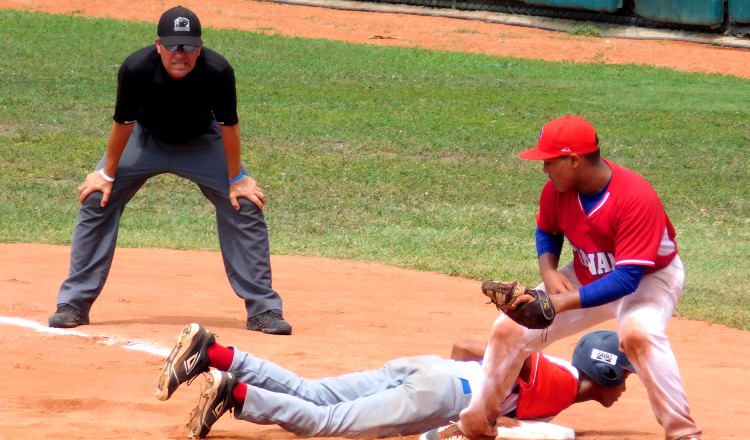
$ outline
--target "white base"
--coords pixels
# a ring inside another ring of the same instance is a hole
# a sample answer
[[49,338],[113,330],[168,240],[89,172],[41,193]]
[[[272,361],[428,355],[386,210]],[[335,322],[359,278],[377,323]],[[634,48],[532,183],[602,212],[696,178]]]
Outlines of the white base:
[[498,427],[498,433],[497,440],[515,439],[532,440],[571,440],[575,439],[575,433],[573,429],[549,423],[536,421],[520,421],[521,426],[509,428],[505,427]]

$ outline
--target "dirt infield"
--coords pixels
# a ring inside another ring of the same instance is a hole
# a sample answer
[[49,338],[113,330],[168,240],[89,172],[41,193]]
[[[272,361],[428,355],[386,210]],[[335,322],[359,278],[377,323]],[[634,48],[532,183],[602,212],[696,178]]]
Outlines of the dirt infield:
[[[180,389],[168,403],[155,399],[155,379],[163,359],[160,353],[169,348],[183,325],[196,320],[217,333],[220,341],[266,357],[311,378],[377,367],[393,357],[430,353],[448,355],[450,344],[459,337],[483,338],[497,312],[483,301],[476,281],[373,264],[287,256],[273,256],[274,284],[285,300],[285,314],[295,327],[292,337],[269,336],[243,330],[244,312],[241,301],[230,291],[218,253],[148,249],[119,249],[107,287],[91,312],[92,325],[76,329],[85,336],[40,332],[54,306],[56,291],[67,270],[68,247],[27,244],[0,244],[0,343],[5,353],[0,364],[3,403],[0,407],[0,439],[185,439],[187,415],[197,399],[198,383]],[[415,46],[559,60],[622,63],[654,63],[664,67],[691,71],[725,73],[750,78],[750,51],[687,43],[579,38],[553,32],[453,19],[333,10],[245,1],[214,0],[181,2],[197,11],[205,26],[242,29],[315,38],[331,38],[370,44]],[[750,333],[702,322],[674,319],[668,331],[680,365],[693,413],[705,431],[705,439],[743,439],[750,436],[750,410],[746,409],[750,390],[746,372],[750,359]],[[575,428],[579,438],[611,440],[662,439],[661,429],[652,416],[642,385],[633,377],[625,396],[609,411],[592,402],[575,406],[554,421]],[[173,4],[160,1],[0,0],[0,8],[15,8],[156,22],[160,13]],[[273,426],[256,426],[224,417],[214,426],[210,439],[291,439],[295,436]],[[576,339],[567,339],[551,346],[549,352],[567,359]],[[157,353],[137,350],[137,343],[153,348]]]
[[[286,314],[295,327],[291,337],[271,336],[243,330],[244,315],[241,301],[229,289],[219,254],[210,252],[119,249],[108,285],[92,311],[92,325],[76,328],[87,337],[49,334],[11,324],[2,326],[0,340],[5,354],[0,364],[4,402],[0,409],[0,438],[151,439],[185,439],[187,414],[197,400],[200,381],[178,390],[168,403],[155,400],[155,380],[164,357],[125,348],[130,344],[147,343],[165,349],[170,347],[182,326],[191,321],[201,322],[218,334],[220,342],[251,351],[311,378],[377,367],[394,357],[430,353],[448,355],[451,342],[460,337],[483,338],[496,313],[493,306],[484,304],[477,281],[356,262],[283,256],[273,256],[275,287],[284,295]],[[747,397],[750,393],[746,372],[750,333],[695,321],[674,319],[668,331],[679,361],[694,415],[702,424],[708,439],[746,438],[749,431]],[[0,244],[0,317],[19,317],[44,325],[53,305],[55,292],[67,270],[68,247],[25,244]],[[591,402],[572,407],[554,421],[576,429],[580,439],[660,439],[662,432],[652,416],[641,383],[631,378],[625,396],[609,411]],[[256,426],[226,417],[215,424],[211,439],[290,439],[295,437],[276,427]],[[568,359],[576,339],[569,339],[553,345],[548,352]]]

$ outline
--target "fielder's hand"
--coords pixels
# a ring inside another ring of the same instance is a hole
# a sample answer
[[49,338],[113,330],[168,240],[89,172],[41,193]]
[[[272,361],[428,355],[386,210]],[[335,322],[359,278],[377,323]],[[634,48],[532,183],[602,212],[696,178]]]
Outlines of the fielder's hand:
[[547,270],[541,272],[541,277],[545,287],[545,291],[550,295],[554,295],[574,290],[576,286],[563,274],[556,270]]
[[555,318],[555,308],[547,293],[543,290],[528,289],[523,283],[486,280],[482,284],[482,291],[498,309],[502,311],[515,322],[530,329],[543,329],[549,327]]

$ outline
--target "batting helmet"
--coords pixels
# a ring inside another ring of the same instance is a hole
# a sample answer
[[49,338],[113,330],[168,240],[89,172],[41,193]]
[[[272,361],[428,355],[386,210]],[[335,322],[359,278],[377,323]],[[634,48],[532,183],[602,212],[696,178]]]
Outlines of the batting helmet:
[[582,371],[599,385],[611,388],[620,386],[624,383],[626,376],[626,371],[635,372],[634,368],[624,353],[619,350],[619,340],[616,331],[601,330],[589,333],[583,336],[578,343],[573,353],[572,365]]

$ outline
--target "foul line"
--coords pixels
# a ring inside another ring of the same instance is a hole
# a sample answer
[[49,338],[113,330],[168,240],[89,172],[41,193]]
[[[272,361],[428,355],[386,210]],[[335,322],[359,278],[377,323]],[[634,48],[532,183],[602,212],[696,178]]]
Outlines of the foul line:
[[74,330],[55,328],[51,328],[34,321],[16,317],[12,317],[0,316],[0,324],[10,325],[34,330],[40,333],[45,333],[64,336],[72,336],[92,339],[98,344],[121,347],[125,349],[143,352],[166,358],[170,354],[171,349],[160,347],[149,341],[137,341],[104,335],[94,336]]

